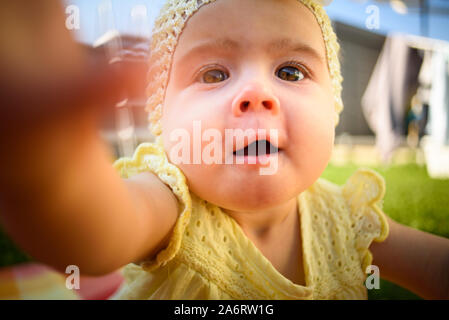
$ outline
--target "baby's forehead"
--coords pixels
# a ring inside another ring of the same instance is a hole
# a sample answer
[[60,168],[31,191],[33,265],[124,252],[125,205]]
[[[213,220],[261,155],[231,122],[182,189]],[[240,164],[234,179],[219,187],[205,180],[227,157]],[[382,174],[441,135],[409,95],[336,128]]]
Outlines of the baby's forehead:
[[206,58],[209,54],[214,54],[238,57],[245,55],[245,53],[258,51],[270,56],[280,56],[288,54],[294,54],[304,56],[318,63],[326,64],[326,59],[325,52],[295,37],[283,37],[272,39],[268,39],[271,41],[256,41],[252,40],[246,41],[239,41],[232,38],[216,36],[216,38],[206,37],[195,42],[190,42],[177,49],[175,63],[187,63],[195,59]]
[[[178,41],[175,56],[182,56],[196,48],[220,50],[225,53],[232,51],[243,51],[251,49],[264,50],[286,50],[302,48],[323,58],[325,57],[326,51],[321,29],[313,13],[297,0],[243,0],[220,0],[202,7],[188,20]],[[202,50],[197,50],[198,54]]]

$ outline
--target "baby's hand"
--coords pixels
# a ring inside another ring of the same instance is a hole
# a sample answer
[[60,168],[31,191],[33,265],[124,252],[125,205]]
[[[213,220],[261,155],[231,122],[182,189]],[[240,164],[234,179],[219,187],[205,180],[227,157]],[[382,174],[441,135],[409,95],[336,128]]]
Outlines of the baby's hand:
[[48,180],[48,175],[52,172],[67,171],[68,162],[73,167],[81,153],[85,154],[87,146],[100,145],[97,127],[99,115],[105,112],[113,112],[113,108],[124,92],[133,92],[140,90],[145,83],[146,69],[145,62],[109,64],[104,54],[93,49],[76,43],[65,26],[65,14],[60,2],[56,0],[40,1],[14,0],[16,1],[0,1],[0,147],[0,188],[13,192],[12,185],[20,185],[37,186],[42,184],[42,179]]
[[15,1],[0,1],[0,140],[17,138],[17,130],[24,131],[43,121],[61,121],[61,115],[79,112],[84,108],[95,109],[113,107],[123,92],[140,88],[145,82],[145,64],[121,64],[109,65],[105,57],[74,42],[65,25],[64,11],[59,1],[52,0],[44,1],[15,0]]
[[167,237],[177,218],[177,200],[171,191],[157,176],[147,173],[123,181],[113,167],[110,151],[99,135],[97,128],[99,111],[111,111],[125,92],[130,98],[144,89],[147,67],[145,61],[125,62],[111,67],[103,56],[74,42],[65,28],[64,14],[59,2],[54,0],[40,1],[15,0],[0,2],[0,224],[18,246],[37,260],[61,270],[72,264],[79,266],[82,274],[98,275],[108,273],[130,262],[154,256],[159,248],[167,244]]

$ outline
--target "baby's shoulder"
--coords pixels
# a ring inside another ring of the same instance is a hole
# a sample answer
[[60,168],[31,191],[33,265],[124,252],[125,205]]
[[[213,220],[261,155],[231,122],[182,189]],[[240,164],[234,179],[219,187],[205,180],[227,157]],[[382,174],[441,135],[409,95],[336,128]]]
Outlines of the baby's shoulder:
[[375,238],[380,241],[384,239],[388,233],[388,228],[385,215],[382,210],[385,191],[385,180],[380,174],[373,170],[364,168],[360,168],[355,171],[347,180],[343,185],[339,185],[322,178],[318,179],[300,198],[304,204],[311,211],[318,222],[326,223],[332,220],[332,224],[338,224],[344,229],[352,229],[355,233],[365,237],[366,232],[372,232],[377,230]]
[[307,199],[305,201],[315,220],[314,223],[318,225],[333,226],[336,232],[332,237],[346,237],[353,238],[356,249],[360,252],[360,256],[363,257],[363,266],[368,265],[372,258],[368,250],[372,241],[381,242],[387,238],[389,231],[388,224],[386,216],[382,210],[383,204],[383,199],[386,190],[384,178],[374,170],[362,168],[355,171],[348,179],[345,184],[341,185],[336,184],[324,179],[319,179],[307,192]]
[[178,218],[170,236],[170,240],[168,246],[160,251],[154,259],[149,260],[145,259],[137,263],[147,271],[152,271],[166,264],[176,255],[180,248],[185,229],[189,222],[192,209],[192,201],[186,178],[180,169],[169,161],[161,142],[163,140],[157,140],[154,142],[149,142],[141,143],[136,149],[132,157],[124,157],[119,159],[114,162],[113,166],[122,178],[129,178],[141,172],[151,172],[159,177],[159,179],[169,187],[178,200],[179,208]]
[[386,187],[384,178],[374,170],[365,168],[360,168],[355,171],[342,186],[320,177],[307,191],[307,192],[316,197],[322,198],[326,202],[334,200],[338,198],[342,198],[353,204],[363,204],[378,202],[382,200],[385,194]]
[[140,172],[150,170],[154,172],[174,171],[170,166],[163,148],[160,144],[151,142],[146,142],[140,144],[136,149],[132,157],[123,157],[116,160],[113,164],[113,166],[124,179]]

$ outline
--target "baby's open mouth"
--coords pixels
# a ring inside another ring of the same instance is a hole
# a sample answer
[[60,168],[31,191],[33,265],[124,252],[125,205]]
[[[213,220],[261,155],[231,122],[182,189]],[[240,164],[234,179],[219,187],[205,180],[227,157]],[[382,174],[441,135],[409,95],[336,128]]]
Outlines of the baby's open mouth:
[[269,154],[274,154],[279,152],[281,150],[276,147],[272,145],[269,141],[265,140],[258,140],[241,149],[237,150],[233,152],[234,156],[257,156]]

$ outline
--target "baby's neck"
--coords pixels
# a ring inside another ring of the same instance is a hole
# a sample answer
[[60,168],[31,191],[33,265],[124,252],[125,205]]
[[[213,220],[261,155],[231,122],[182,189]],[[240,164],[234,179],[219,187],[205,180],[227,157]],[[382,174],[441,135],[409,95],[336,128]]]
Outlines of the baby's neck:
[[246,212],[223,209],[223,211],[233,218],[241,227],[247,236],[253,239],[257,239],[263,241],[269,239],[272,235],[277,234],[294,221],[298,212],[297,198],[294,198],[278,206],[264,210],[255,212]]

